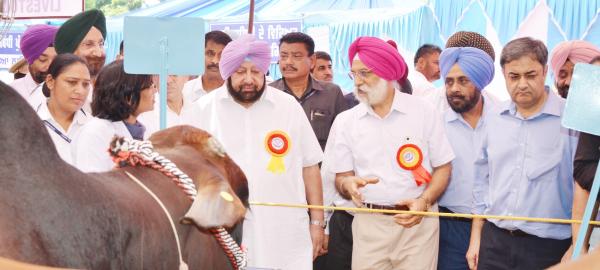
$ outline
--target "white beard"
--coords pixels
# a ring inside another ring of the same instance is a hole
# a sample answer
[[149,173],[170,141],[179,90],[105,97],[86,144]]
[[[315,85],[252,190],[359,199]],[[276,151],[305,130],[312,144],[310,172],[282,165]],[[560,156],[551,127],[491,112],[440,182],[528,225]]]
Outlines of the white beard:
[[[385,100],[388,94],[388,81],[384,80],[385,79],[381,79],[372,87],[368,86],[365,84],[359,88],[357,87],[354,88],[354,94],[357,99],[361,102],[371,106],[379,104]],[[359,94],[358,89],[366,93],[366,97]]]

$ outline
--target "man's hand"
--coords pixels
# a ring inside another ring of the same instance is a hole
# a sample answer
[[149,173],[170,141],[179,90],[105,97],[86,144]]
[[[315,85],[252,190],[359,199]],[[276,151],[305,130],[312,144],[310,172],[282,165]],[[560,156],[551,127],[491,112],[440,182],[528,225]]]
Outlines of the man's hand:
[[[396,214],[394,217],[396,223],[406,228],[410,228],[414,226],[419,224],[422,220],[423,216],[419,215],[403,214]],[[425,198],[418,198],[414,199],[402,200],[396,204],[401,206],[404,205],[408,207],[410,211],[428,211],[428,203]]]
[[466,258],[470,270],[477,270],[477,268],[479,256],[480,243],[478,242],[471,242],[471,243],[466,254]]
[[328,250],[329,236],[328,234],[324,234],[323,237],[322,246],[320,251],[318,255],[319,256],[327,254]]
[[348,194],[353,202],[357,207],[361,207],[363,203],[362,195],[359,190],[360,188],[364,187],[369,184],[375,184],[379,182],[379,179],[373,178],[375,179],[366,179],[354,176],[347,176],[342,179],[340,186],[342,193]]
[[309,224],[311,238],[313,247],[313,260],[318,256],[319,256],[323,245],[324,229],[320,226],[311,224],[310,226]]

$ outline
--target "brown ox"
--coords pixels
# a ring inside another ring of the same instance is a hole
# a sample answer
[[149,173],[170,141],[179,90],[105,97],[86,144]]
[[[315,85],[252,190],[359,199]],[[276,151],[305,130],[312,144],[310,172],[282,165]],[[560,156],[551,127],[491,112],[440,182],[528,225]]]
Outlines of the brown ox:
[[[193,226],[183,225],[178,223],[192,203],[171,180],[157,171],[144,167],[127,167],[106,173],[94,174],[84,174],[61,160],[40,120],[22,98],[11,88],[0,82],[0,196],[0,256],[24,262],[50,266],[83,269],[178,269],[179,263],[176,242],[167,217],[153,198],[123,172],[129,172],[142,182],[160,198],[175,221],[182,251],[183,259],[191,269],[232,269],[229,261],[212,235]],[[243,218],[248,196],[247,181],[240,169],[227,156],[221,157],[207,146],[208,133],[200,130],[185,126],[164,130],[151,138],[157,151],[177,164],[181,170],[192,178],[198,190],[197,201],[205,206],[205,218],[196,219],[199,226],[230,225],[240,222]],[[234,201],[226,204],[219,195],[220,190],[234,194]]]

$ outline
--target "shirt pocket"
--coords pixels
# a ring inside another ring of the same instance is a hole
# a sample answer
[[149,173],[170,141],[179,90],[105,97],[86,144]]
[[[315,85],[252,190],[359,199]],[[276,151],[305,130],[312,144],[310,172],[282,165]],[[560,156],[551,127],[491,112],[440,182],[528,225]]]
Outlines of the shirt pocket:
[[546,149],[534,155],[534,158],[530,161],[527,172],[527,176],[530,181],[541,181],[548,178],[548,181],[553,181],[557,179],[561,162],[563,158],[562,153],[558,147],[554,149]]
[[332,114],[329,110],[319,109],[311,109],[309,117],[310,117],[310,122],[314,131],[316,136],[320,143],[324,144],[328,137],[330,130],[332,122]]

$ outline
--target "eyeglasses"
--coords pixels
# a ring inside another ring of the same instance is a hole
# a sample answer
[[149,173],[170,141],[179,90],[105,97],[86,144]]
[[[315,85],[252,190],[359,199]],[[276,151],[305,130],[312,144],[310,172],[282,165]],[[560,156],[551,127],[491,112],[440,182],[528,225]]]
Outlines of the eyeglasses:
[[367,79],[367,77],[373,73],[372,71],[368,70],[360,70],[356,72],[352,71],[349,72],[348,75],[351,78],[349,79],[355,80],[357,77],[363,80]]
[[104,47],[104,41],[97,42],[91,41],[88,40],[81,43],[80,46],[87,50],[92,49],[97,47],[102,48]]

